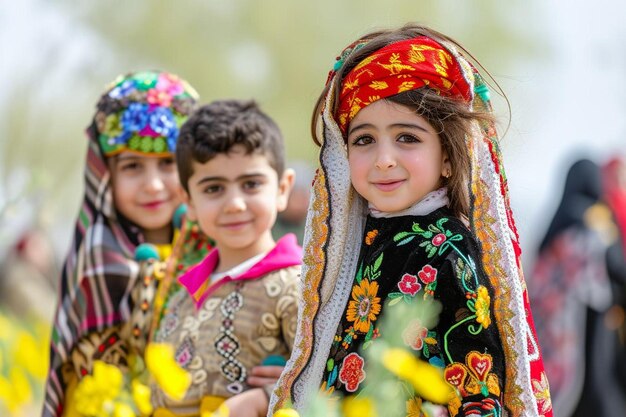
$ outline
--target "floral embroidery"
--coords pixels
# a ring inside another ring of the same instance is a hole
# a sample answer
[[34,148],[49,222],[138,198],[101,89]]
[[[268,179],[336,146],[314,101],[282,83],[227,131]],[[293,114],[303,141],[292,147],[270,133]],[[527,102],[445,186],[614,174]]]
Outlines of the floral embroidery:
[[447,366],[444,371],[444,377],[448,383],[457,389],[462,396],[482,394],[484,397],[488,397],[490,393],[496,396],[500,396],[500,385],[497,375],[491,372],[493,365],[493,360],[491,355],[487,354],[482,354],[476,351],[471,351],[466,355],[465,364],[456,362]]
[[480,286],[477,291],[477,298],[475,303],[476,315],[476,321],[481,324],[483,328],[487,328],[491,324],[490,311],[489,309],[490,305],[490,297],[487,288],[483,286]]
[[469,367],[470,371],[482,382],[486,381],[493,364],[491,355],[486,354],[482,354],[475,351],[471,351],[466,357],[466,362]]
[[533,389],[535,396],[538,400],[539,405],[541,414],[544,414],[548,412],[552,409],[551,396],[550,398],[549,384],[545,372],[542,372],[540,381],[533,379],[532,382]]
[[191,362],[193,358],[195,353],[195,349],[192,340],[188,337],[186,337],[175,352],[175,360],[181,367],[186,368]]
[[429,265],[425,265],[418,273],[419,278],[420,278],[423,283],[428,284],[432,283],[436,280],[437,274],[437,269]]
[[352,326],[350,326],[345,332],[346,334],[343,339],[342,345],[344,349],[348,349],[353,340],[354,340],[358,338],[358,334],[356,334],[356,329]]
[[409,417],[420,417],[424,416],[421,409],[422,405],[422,399],[418,397],[414,397],[406,401],[406,416]]
[[358,354],[353,352],[346,356],[343,361],[339,375],[339,380],[344,383],[347,391],[350,392],[355,392],[358,388],[360,384],[365,378],[366,374],[364,370],[364,359]]
[[445,367],[444,376],[447,382],[454,387],[460,390],[462,390],[463,387],[468,374],[467,368],[462,364],[458,363],[454,363]]
[[428,335],[428,329],[422,325],[421,320],[412,320],[403,332],[402,337],[405,344],[410,347],[414,350],[418,351],[422,349],[424,344],[424,339],[426,339]]
[[373,281],[380,277],[381,272],[380,269],[383,259],[383,253],[381,253],[374,262],[373,264],[366,266],[364,270],[362,263],[358,270],[355,278],[357,283],[360,283],[363,278]]
[[380,298],[376,296],[379,288],[378,283],[374,281],[370,283],[368,280],[364,279],[357,285],[353,287],[352,294],[352,299],[349,303],[346,317],[348,321],[353,322],[355,330],[366,333],[370,330],[371,322],[376,320],[381,310]]
[[459,241],[463,239],[462,235],[458,234],[453,234],[450,230],[444,229],[443,225],[450,219],[443,217],[436,222],[436,224],[429,224],[426,230],[422,229],[418,223],[413,223],[412,230],[409,232],[405,231],[399,233],[394,236],[393,240],[400,246],[410,243],[417,235],[429,240],[422,241],[419,245],[420,247],[424,247],[427,252],[427,257],[429,258],[433,257],[436,253],[441,253],[454,241]]
[[331,385],[324,381],[321,386],[320,389],[321,392],[324,392],[329,395],[333,393],[335,389],[334,386]]
[[421,289],[421,285],[418,280],[417,276],[409,274],[404,274],[400,282],[398,283],[398,287],[403,294],[407,294],[413,296]]
[[422,351],[422,355],[432,364],[439,367],[443,368],[444,364],[443,359],[436,355],[440,354],[440,350],[438,344],[437,338],[438,338],[437,332],[429,330],[427,334],[423,339],[424,345]]
[[449,400],[448,405],[448,409],[450,413],[450,416],[454,417],[457,416],[462,405],[460,397],[457,395],[455,395]]
[[374,241],[378,234],[378,230],[376,229],[370,231],[366,233],[365,242],[367,246],[372,245]]
[[[402,222],[402,228],[393,235],[393,242],[381,242],[378,227],[367,228],[363,241],[363,251],[342,322],[339,326],[333,342],[322,380],[327,390],[333,388],[344,393],[357,393],[365,379],[364,360],[359,355],[374,345],[373,340],[390,330],[382,326],[379,318],[383,304],[390,309],[399,308],[399,303],[413,305],[420,302],[422,297],[432,299],[443,278],[452,279],[466,299],[459,299],[457,294],[441,293],[438,301],[443,302],[450,298],[459,304],[444,304],[450,307],[450,323],[430,323],[417,314],[411,316],[408,326],[397,329],[395,333],[401,342],[428,362],[444,371],[446,380],[455,390],[447,405],[452,415],[477,413],[485,416],[501,408],[497,398],[501,396],[501,376],[492,369],[500,361],[498,350],[492,352],[476,346],[449,350],[451,346],[457,346],[469,337],[475,337],[480,333],[497,331],[491,324],[491,299],[493,295],[487,284],[481,285],[481,277],[472,256],[472,247],[466,244],[464,230],[452,219],[440,217],[431,221],[416,222],[411,219]],[[408,416],[422,417],[419,398],[406,397],[406,412]],[[468,350],[475,349],[470,356]]]
[[437,247],[441,246],[446,239],[446,235],[442,233],[438,233],[432,240],[432,244]]

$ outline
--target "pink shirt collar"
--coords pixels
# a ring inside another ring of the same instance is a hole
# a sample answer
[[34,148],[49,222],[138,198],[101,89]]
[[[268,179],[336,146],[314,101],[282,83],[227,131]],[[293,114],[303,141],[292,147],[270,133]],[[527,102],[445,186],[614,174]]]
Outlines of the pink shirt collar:
[[203,260],[178,278],[180,284],[184,286],[193,299],[195,300],[196,308],[199,308],[207,297],[218,288],[226,282],[235,281],[250,280],[258,278],[270,272],[280,269],[302,264],[302,248],[297,244],[297,240],[295,234],[287,234],[278,241],[273,249],[269,252],[258,262],[246,271],[235,277],[226,276],[211,286],[210,275],[214,272],[219,260],[219,253],[217,248],[212,250]]

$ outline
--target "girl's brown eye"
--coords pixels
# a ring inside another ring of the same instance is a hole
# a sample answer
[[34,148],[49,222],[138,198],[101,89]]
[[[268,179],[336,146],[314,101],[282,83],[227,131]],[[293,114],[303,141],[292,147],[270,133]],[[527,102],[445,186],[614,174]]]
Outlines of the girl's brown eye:
[[363,135],[358,137],[351,142],[353,146],[359,146],[366,145],[372,143],[374,141],[372,137],[368,135]]
[[408,134],[402,134],[398,139],[399,142],[409,143],[420,142],[419,138],[416,137],[416,136]]

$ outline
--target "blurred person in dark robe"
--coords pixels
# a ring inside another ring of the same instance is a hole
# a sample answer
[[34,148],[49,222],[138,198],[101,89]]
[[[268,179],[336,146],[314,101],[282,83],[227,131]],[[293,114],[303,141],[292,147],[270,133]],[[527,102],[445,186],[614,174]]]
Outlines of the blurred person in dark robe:
[[611,268],[619,270],[619,259],[608,265],[609,248],[619,245],[618,232],[610,206],[604,202],[605,184],[601,167],[586,158],[577,161],[569,168],[561,201],[540,245],[538,256],[528,283],[531,302],[537,318],[537,332],[544,356],[544,362],[551,390],[555,416],[614,416],[626,410],[624,386],[614,368],[616,358],[615,351],[616,324],[619,320],[614,311],[615,296],[610,276]]

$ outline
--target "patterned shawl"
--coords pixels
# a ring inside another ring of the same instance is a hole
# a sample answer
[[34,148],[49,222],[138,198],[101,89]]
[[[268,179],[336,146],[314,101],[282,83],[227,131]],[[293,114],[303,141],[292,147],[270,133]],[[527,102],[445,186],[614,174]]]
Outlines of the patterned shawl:
[[[329,350],[351,290],[359,253],[359,244],[364,229],[366,203],[354,190],[350,182],[347,152],[342,132],[349,117],[354,117],[353,106],[363,107],[375,100],[425,85],[451,97],[462,97],[468,94],[467,103],[478,111],[491,111],[488,89],[478,71],[448,41],[420,42],[421,37],[403,42],[416,43],[420,53],[434,47],[437,51],[420,55],[404,49],[409,56],[402,56],[398,51],[381,49],[383,62],[370,55],[345,77],[365,88],[365,94],[358,94],[345,106],[339,105],[338,114],[333,114],[333,104],[337,98],[346,96],[346,82],[340,92],[335,90],[333,81],[336,74],[332,72],[329,77],[330,85],[316,131],[322,145],[318,173],[314,184],[305,231],[302,292],[299,327],[292,355],[272,397],[269,411],[282,407],[290,400],[297,409],[304,408],[321,380]],[[493,298],[495,319],[502,341],[507,367],[504,403],[511,416],[552,416],[552,411],[548,387],[537,343],[521,266],[518,236],[510,207],[507,180],[503,169],[497,133],[493,124],[474,124],[473,134],[465,137],[471,160],[470,182],[467,186],[470,197],[470,226],[481,245],[483,265],[496,293]],[[379,71],[373,66],[386,67],[388,78],[383,79],[387,88],[366,78]],[[360,45],[355,43],[343,54],[357,51]],[[427,71],[419,68],[425,63],[432,69]],[[351,77],[360,69],[363,77]],[[412,85],[402,84],[406,80],[415,81]],[[445,76],[437,77],[443,71]]]
[[198,94],[184,81],[173,75],[164,72],[146,71],[126,75],[113,82],[98,102],[96,115],[87,130],[88,144],[85,172],[85,194],[75,227],[71,246],[60,277],[59,300],[54,320],[51,340],[50,369],[45,389],[43,416],[59,416],[63,411],[66,386],[62,374],[63,365],[68,363],[73,348],[80,339],[91,332],[97,332],[125,322],[129,316],[128,295],[140,269],[133,259],[136,246],[143,240],[140,230],[115,212],[110,182],[111,175],[105,157],[127,150],[150,155],[170,154],[174,151],[179,127],[189,114]]

